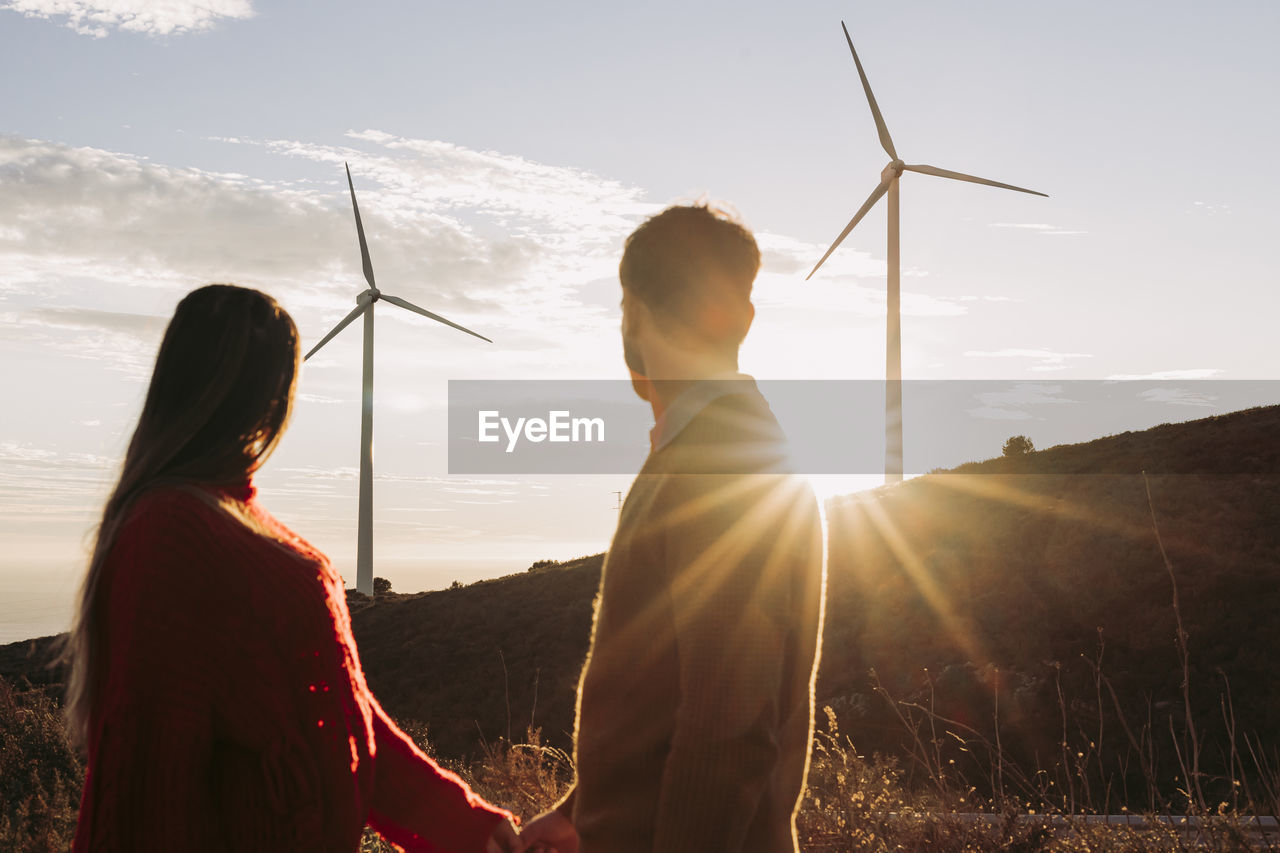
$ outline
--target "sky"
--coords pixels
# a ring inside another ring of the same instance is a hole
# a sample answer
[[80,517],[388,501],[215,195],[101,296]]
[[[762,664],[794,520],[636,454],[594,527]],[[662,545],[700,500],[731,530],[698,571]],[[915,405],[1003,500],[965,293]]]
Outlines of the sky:
[[[377,315],[375,571],[402,591],[435,588],[604,549],[630,476],[450,477],[442,427],[449,379],[623,379],[616,270],[623,238],[665,205],[708,197],[733,204],[765,252],[742,369],[761,378],[878,379],[884,372],[885,213],[882,201],[811,281],[803,277],[871,190],[886,162],[839,25],[846,21],[902,158],[1041,190],[1049,199],[911,174],[902,178],[903,372],[909,379],[1025,379],[1032,398],[1056,395],[1066,380],[1272,380],[1280,299],[1272,252],[1280,89],[1280,6],[1272,2],[901,2],[468,4],[239,0],[0,0],[0,392],[0,642],[64,628],[95,525],[135,423],[158,344],[178,299],[200,284],[227,280],[271,292],[295,318],[308,348],[345,315],[364,286],[342,165],[350,162],[380,287],[493,338],[491,345],[383,304]],[[289,433],[256,480],[263,505],[354,575],[360,348],[357,323],[306,364]],[[1095,437],[1055,430],[1052,416],[1037,409],[1015,425],[1040,445]],[[1128,429],[1211,413],[1206,401],[1137,420]],[[867,478],[819,483],[825,494],[875,485]],[[997,455],[998,442],[948,462]]]

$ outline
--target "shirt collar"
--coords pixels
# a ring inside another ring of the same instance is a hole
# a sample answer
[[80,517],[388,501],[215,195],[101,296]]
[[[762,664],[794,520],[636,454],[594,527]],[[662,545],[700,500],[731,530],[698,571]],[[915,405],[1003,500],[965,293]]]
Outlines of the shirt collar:
[[736,371],[728,371],[694,381],[671,401],[650,431],[651,452],[656,453],[667,445],[709,404],[720,397],[729,394],[758,391],[754,378],[747,374]]

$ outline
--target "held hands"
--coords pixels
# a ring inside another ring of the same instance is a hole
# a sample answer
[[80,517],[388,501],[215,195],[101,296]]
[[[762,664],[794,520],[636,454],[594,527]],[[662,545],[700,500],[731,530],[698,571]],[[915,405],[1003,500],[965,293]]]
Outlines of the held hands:
[[503,820],[494,829],[485,847],[485,853],[524,853],[526,847],[509,820]]
[[526,823],[520,833],[520,841],[528,851],[564,853],[578,853],[579,843],[577,834],[570,820],[560,812],[552,810],[544,813]]

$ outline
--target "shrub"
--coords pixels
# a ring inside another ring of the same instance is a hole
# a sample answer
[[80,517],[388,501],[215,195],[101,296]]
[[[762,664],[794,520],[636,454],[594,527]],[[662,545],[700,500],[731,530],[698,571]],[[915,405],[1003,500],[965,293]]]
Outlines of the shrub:
[[42,689],[18,689],[0,677],[0,849],[19,851],[51,851],[68,849],[74,836],[79,799],[83,778],[83,766],[68,738],[59,704]]

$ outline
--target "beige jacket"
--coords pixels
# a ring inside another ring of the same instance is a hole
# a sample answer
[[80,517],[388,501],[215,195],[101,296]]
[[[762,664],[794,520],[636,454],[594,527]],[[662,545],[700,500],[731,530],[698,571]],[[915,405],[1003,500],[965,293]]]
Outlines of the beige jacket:
[[793,822],[807,771],[825,580],[825,563],[817,500],[806,481],[789,473],[785,439],[768,405],[749,381],[743,391],[715,396],[650,455],[628,494],[603,570],[590,647],[579,688],[576,743],[577,783],[558,808],[570,816],[580,836],[582,853],[717,853],[788,853],[797,849]]

